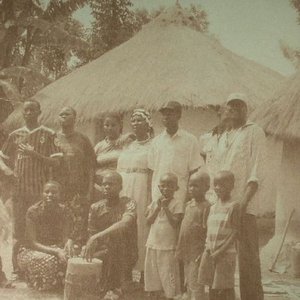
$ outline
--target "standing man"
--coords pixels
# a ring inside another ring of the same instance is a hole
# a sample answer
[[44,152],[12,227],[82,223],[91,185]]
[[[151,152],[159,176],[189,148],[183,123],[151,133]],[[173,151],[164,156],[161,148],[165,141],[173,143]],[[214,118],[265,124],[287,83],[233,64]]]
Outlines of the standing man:
[[160,109],[162,116],[162,120],[165,130],[153,139],[149,152],[148,159],[148,168],[153,172],[152,181],[152,200],[156,200],[160,197],[160,193],[158,189],[160,179],[163,174],[170,173],[174,173],[178,178],[178,184],[179,188],[174,197],[181,200],[184,204],[186,197],[188,182],[190,175],[197,171],[203,163],[200,154],[200,149],[196,137],[186,131],[179,128],[179,121],[181,117],[182,109],[181,105],[175,101],[169,101],[164,107]]
[[263,166],[265,150],[265,135],[263,130],[255,124],[247,121],[247,101],[245,95],[241,94],[231,94],[227,100],[227,105],[228,115],[232,128],[230,131],[225,132],[226,145],[221,164],[221,169],[231,171],[234,175],[236,180],[232,194],[232,199],[239,201],[241,210],[241,224],[239,244],[239,263],[241,300],[262,300],[264,296],[262,287],[261,278],[258,237],[258,231],[256,221],[256,216],[259,210],[258,193],[260,191],[264,177],[263,172]]
[[24,242],[25,228],[25,218],[27,210],[30,206],[39,201],[45,182],[49,179],[51,167],[58,167],[58,160],[52,157],[59,152],[54,143],[55,135],[54,131],[38,124],[38,118],[41,113],[40,105],[37,101],[31,100],[26,100],[23,105],[23,117],[26,125],[14,131],[9,135],[0,152],[0,158],[1,162],[0,167],[6,176],[15,177],[15,184],[13,192],[13,215],[14,233],[13,235],[15,240],[13,248],[13,267],[14,271],[18,276],[17,256],[20,245]]
[[89,139],[84,135],[76,131],[75,132],[76,112],[72,107],[64,107],[59,114],[59,121],[62,129],[59,131],[55,140],[55,144],[62,150],[63,154],[60,171],[57,180],[61,183],[64,188],[64,194],[65,204],[70,207],[74,217],[75,228],[79,231],[74,233],[77,238],[76,242],[82,245],[86,242],[87,234],[87,223],[89,207],[92,201],[92,194],[94,183],[94,178],[96,162],[96,155]]

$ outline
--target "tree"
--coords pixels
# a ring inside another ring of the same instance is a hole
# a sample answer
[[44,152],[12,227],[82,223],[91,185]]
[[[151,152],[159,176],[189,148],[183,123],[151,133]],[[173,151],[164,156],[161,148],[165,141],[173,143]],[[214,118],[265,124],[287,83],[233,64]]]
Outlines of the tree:
[[[293,63],[293,64],[298,70],[300,67],[300,49],[294,49],[292,48],[284,42],[282,41],[280,41],[280,47],[283,54],[285,58],[286,58]],[[298,13],[298,22],[300,26],[300,0],[290,0],[291,5],[295,8]]]
[[298,13],[298,22],[300,25],[300,0],[291,0],[291,3],[297,11]]
[[[75,50],[80,50],[88,47],[88,43],[80,37],[68,32],[69,28],[65,29],[65,19],[72,14],[73,11],[87,2],[87,0],[2,0],[0,3],[0,68],[5,74],[5,69],[13,66],[29,68],[35,67],[35,71],[41,71],[41,68],[37,67],[37,57],[42,57],[40,67],[47,67],[51,70],[62,70],[61,63],[63,58],[67,57],[70,52]],[[19,72],[17,67],[9,71],[10,76],[9,81],[16,83],[21,91],[26,80],[23,76],[27,72]],[[15,76],[11,71],[16,70]],[[19,74],[23,74],[21,78]]]
[[109,50],[120,44],[130,38],[134,33],[136,28],[135,25],[135,17],[133,12],[130,7],[134,6],[130,0],[90,0],[90,5],[92,9],[92,15],[94,16],[95,20],[92,25],[93,27],[93,44],[100,49],[102,48],[105,51]]

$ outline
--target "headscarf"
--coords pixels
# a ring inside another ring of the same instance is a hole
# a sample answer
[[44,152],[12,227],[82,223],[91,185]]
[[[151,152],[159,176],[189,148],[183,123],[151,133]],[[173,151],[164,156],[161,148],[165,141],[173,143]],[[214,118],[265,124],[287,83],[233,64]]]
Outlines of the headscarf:
[[154,135],[154,131],[152,121],[151,114],[147,110],[140,108],[134,110],[131,116],[131,120],[132,119],[136,116],[139,116],[143,118],[143,120],[145,120],[149,127],[149,131],[150,137],[153,137]]
[[153,128],[152,120],[151,115],[149,112],[144,109],[135,109],[132,114],[131,119],[135,117],[135,116],[139,116],[143,118],[146,122],[150,128]]

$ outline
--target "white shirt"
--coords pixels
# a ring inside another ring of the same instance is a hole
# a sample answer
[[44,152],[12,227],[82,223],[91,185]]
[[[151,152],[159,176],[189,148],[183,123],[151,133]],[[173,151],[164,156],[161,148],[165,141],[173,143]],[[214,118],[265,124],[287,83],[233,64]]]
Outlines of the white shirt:
[[152,187],[152,200],[157,200],[161,195],[158,187],[161,176],[167,173],[174,173],[178,178],[179,189],[175,194],[175,198],[184,202],[186,197],[187,188],[190,172],[201,167],[203,161],[200,155],[200,148],[196,137],[184,130],[179,129],[172,137],[165,130],[159,135],[154,138],[151,145],[148,155],[148,168],[153,170]]
[[235,175],[235,181],[234,188],[231,195],[233,199],[241,200],[244,196],[247,185],[250,182],[256,182],[258,185],[258,190],[248,204],[246,212],[250,214],[257,215],[259,210],[259,204],[258,200],[260,191],[265,177],[264,172],[265,146],[266,140],[264,132],[260,127],[253,123],[249,122],[240,128],[230,133],[224,133],[228,135],[227,148],[223,155],[220,168],[222,170],[229,170]]

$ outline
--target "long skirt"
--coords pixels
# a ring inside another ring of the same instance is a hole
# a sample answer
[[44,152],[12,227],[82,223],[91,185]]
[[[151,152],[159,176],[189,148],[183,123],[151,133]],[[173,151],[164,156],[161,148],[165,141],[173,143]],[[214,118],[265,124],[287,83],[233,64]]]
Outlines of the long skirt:
[[63,287],[66,268],[66,264],[60,263],[57,257],[46,253],[40,252],[25,248],[21,248],[21,249],[18,255],[18,263],[21,271],[24,272],[25,279],[29,287],[41,291],[60,289]]

